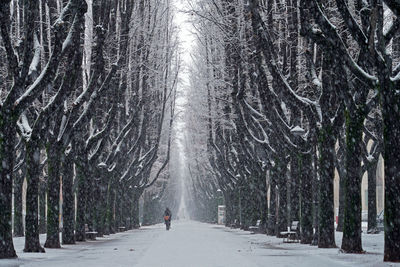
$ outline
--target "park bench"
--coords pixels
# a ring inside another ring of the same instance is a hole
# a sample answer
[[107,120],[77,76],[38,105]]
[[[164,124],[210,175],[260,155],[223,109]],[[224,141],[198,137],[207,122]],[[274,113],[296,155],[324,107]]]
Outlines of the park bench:
[[87,224],[85,224],[85,235],[87,239],[92,240],[96,240],[96,239],[98,232],[94,231],[89,231],[89,228]]
[[122,232],[126,231],[126,227],[120,226],[122,227],[118,227],[119,231],[120,232]]
[[236,218],[232,224],[230,224],[231,229],[232,228],[238,228],[239,226],[239,224]]
[[85,232],[86,236],[87,239],[92,240],[96,240],[96,239],[98,232],[94,231],[88,231],[90,232]]
[[280,232],[280,236],[283,237],[283,241],[284,243],[295,242],[299,242],[299,239],[300,225],[299,221],[293,221],[290,227],[288,227],[288,231],[286,231]]
[[249,230],[250,230],[252,234],[254,234],[260,231],[260,226],[261,220],[257,220],[256,225],[254,226],[249,226]]

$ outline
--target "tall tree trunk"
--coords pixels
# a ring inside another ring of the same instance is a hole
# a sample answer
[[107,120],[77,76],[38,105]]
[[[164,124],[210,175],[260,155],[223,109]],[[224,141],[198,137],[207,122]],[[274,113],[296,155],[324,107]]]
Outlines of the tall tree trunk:
[[313,200],[313,226],[315,229],[311,245],[318,245],[319,235],[319,205],[318,201],[319,201],[320,182],[318,178],[318,157],[316,152],[315,145],[312,151],[312,158],[314,165],[312,169],[312,174],[313,178],[312,187],[313,192],[312,196]]
[[290,168],[290,181],[289,179],[290,187],[290,222],[293,221],[299,221],[300,219],[300,197],[299,199],[300,193],[300,181],[302,173],[301,172],[301,167],[299,162],[301,155],[294,153],[292,156]]
[[259,174],[258,173],[259,181],[259,189],[260,191],[258,195],[260,199],[260,207],[261,211],[260,224],[260,229],[262,233],[266,233],[267,225],[268,212],[267,197],[267,192],[266,175],[265,171],[264,171]]
[[46,194],[47,182],[43,181],[45,180],[40,180],[39,183],[39,233],[41,234],[45,234],[47,230],[46,213]]
[[48,171],[47,194],[48,198],[47,211],[47,232],[46,241],[44,246],[47,248],[61,248],[60,241],[59,223],[60,209],[60,179],[61,151],[61,146],[54,145],[54,143],[47,148],[48,161]]
[[105,213],[106,211],[105,218],[105,234],[108,235],[114,233],[112,226],[112,218],[113,214],[112,201],[113,197],[112,178],[108,181],[106,200],[106,207]]
[[299,168],[300,174],[300,187],[301,185],[300,194],[300,198],[301,214],[300,218],[301,232],[301,243],[306,244],[311,244],[313,236],[313,218],[312,211],[313,207],[312,203],[313,199],[312,183],[313,179],[312,172],[312,154],[306,154],[301,156],[300,164]]
[[376,191],[376,173],[378,162],[378,157],[377,159],[373,159],[372,162],[369,162],[365,163],[369,165],[367,167],[368,179],[368,232],[371,231],[375,231],[377,227],[377,212]]
[[344,182],[345,180],[344,175],[339,177],[339,198],[338,217],[338,224],[336,230],[337,231],[341,232],[343,231],[344,217],[344,205],[345,201],[344,188]]
[[23,199],[22,195],[24,179],[25,175],[25,170],[21,173],[18,172],[15,176],[14,183],[14,237],[20,237],[24,236],[23,217],[23,204],[22,206]]
[[40,162],[40,147],[39,142],[36,135],[32,135],[31,140],[27,143],[26,148],[27,187],[26,202],[26,209],[25,226],[26,230],[25,235],[25,245],[24,252],[45,252],[44,248],[40,244],[39,236],[38,213],[38,202],[39,188]]
[[335,241],[334,218],[334,164],[335,142],[334,134],[331,126],[326,125],[320,130],[318,143],[319,149],[319,169],[320,173],[319,194],[319,198],[318,202],[319,206],[318,244],[318,248],[331,248],[336,247]]
[[140,228],[139,213],[139,198],[137,197],[136,196],[133,200],[133,216],[132,221],[134,229],[136,229]]
[[2,163],[0,167],[0,240],[3,240],[0,243],[0,259],[5,258],[13,258],[17,257],[13,244],[12,233],[12,193],[13,179],[14,157],[15,136],[16,136],[15,122],[16,118],[7,107],[2,107],[0,115],[0,162]]
[[[390,80],[389,73],[385,73],[385,79],[379,79],[381,80],[382,94],[382,111],[384,135],[384,158],[385,188],[385,215],[384,213],[385,230],[384,261],[400,262],[400,205],[400,200],[399,196],[400,188],[400,142],[400,98],[399,94],[394,92],[398,90]],[[383,84],[382,80],[387,81]]]
[[280,232],[283,231],[287,231],[288,223],[288,218],[287,195],[287,173],[286,175],[287,168],[286,164],[282,164],[280,161],[277,166],[278,170],[279,177],[277,177],[278,181],[277,180],[278,188],[278,197],[279,201],[278,210],[278,214],[275,233],[277,237],[281,237]]
[[268,225],[268,229],[267,234],[272,236],[276,235],[276,226],[275,228],[276,222],[276,215],[277,203],[276,198],[277,200],[276,189],[276,180],[278,179],[277,175],[278,175],[275,168],[273,168],[270,172],[270,199],[269,210]]
[[75,227],[75,202],[73,186],[73,156],[71,152],[70,154],[65,157],[62,163],[62,179],[63,187],[62,185],[63,195],[63,201],[62,205],[63,215],[63,225],[62,240],[62,244],[75,244],[75,233],[74,235]]
[[86,189],[87,185],[86,184],[86,165],[83,159],[79,155],[77,161],[75,162],[76,170],[76,178],[78,182],[77,201],[77,208],[75,236],[75,241],[86,241],[85,226],[87,222],[86,207],[86,194],[87,190]]
[[345,203],[344,210],[344,219],[343,236],[341,249],[345,252],[350,253],[358,253],[362,252],[361,233],[361,157],[360,159],[364,117],[358,110],[351,112],[347,111],[346,122],[346,172],[344,186]]

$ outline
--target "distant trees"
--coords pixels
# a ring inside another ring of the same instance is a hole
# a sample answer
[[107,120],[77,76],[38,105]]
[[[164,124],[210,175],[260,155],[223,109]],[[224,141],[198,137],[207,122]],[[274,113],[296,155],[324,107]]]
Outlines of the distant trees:
[[[312,243],[314,226],[319,247],[335,247],[333,189],[335,165],[340,168],[341,214],[343,221],[343,233],[342,250],[349,253],[362,252],[361,237],[361,182],[363,173],[368,169],[369,183],[369,224],[373,227],[376,219],[375,190],[376,166],[380,151],[384,151],[385,171],[385,261],[398,261],[399,251],[393,240],[399,240],[397,221],[399,200],[393,193],[400,185],[397,173],[398,155],[393,151],[397,148],[399,112],[398,79],[398,5],[392,1],[299,1],[217,1],[199,1],[192,5],[193,22],[197,31],[197,48],[192,75],[190,98],[195,111],[187,117],[194,129],[188,128],[193,139],[209,157],[189,161],[192,170],[196,165],[203,166],[192,172],[193,186],[203,192],[202,197],[194,194],[195,207],[200,211],[207,209],[207,195],[212,199],[216,188],[223,190],[227,211],[227,225],[238,221],[244,229],[260,218],[268,233],[277,235],[295,220],[301,220],[301,243]],[[199,155],[192,146],[187,154]],[[269,206],[265,204],[269,192]]]
[[[1,30],[1,69],[0,156],[1,160],[0,213],[0,258],[17,257],[12,242],[12,189],[14,185],[14,234],[22,236],[22,185],[25,177],[27,182],[25,228],[25,252],[45,252],[39,241],[39,213],[40,225],[44,225],[42,214],[47,210],[46,223],[47,238],[44,247],[57,248],[61,246],[59,237],[61,217],[63,222],[62,235],[62,244],[74,244],[76,240],[84,241],[86,228],[101,235],[113,233],[120,225],[127,228],[138,227],[138,201],[144,189],[153,185],[168,164],[179,65],[175,30],[172,23],[173,12],[169,1],[164,2],[149,0],[133,1],[127,0],[83,1],[79,0],[59,1],[29,1],[12,0],[1,2],[0,22]],[[44,173],[46,177],[45,190],[41,190]],[[43,196],[47,197],[47,205],[42,205]]]

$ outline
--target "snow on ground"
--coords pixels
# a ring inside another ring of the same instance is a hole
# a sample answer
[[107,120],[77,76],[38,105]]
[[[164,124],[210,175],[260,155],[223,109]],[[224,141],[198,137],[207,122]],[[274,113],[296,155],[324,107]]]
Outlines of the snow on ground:
[[[295,243],[283,243],[281,239],[259,234],[253,234],[237,229],[232,229],[221,226],[189,221],[173,222],[171,231],[166,231],[164,225],[157,225],[120,233],[96,240],[65,246],[61,249],[46,249],[46,253],[42,254],[22,253],[24,238],[15,238],[15,245],[19,258],[12,260],[0,260],[0,266],[55,266],[59,267],[66,266],[81,267],[102,266],[173,267],[218,267],[289,266],[381,266],[400,266],[400,264],[386,263],[382,262],[383,256],[383,234],[371,235],[363,235],[363,246],[367,253],[357,255],[340,253],[338,249],[318,249],[317,247]],[[341,234],[337,233],[337,245],[340,246]],[[44,244],[44,236],[42,236],[42,240]]]

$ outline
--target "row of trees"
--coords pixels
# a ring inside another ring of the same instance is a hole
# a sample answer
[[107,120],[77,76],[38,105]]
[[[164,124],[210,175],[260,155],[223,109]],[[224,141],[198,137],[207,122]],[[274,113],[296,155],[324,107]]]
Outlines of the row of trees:
[[[25,235],[25,252],[45,252],[39,241],[39,232],[47,232],[46,248],[60,248],[60,214],[62,214],[62,244],[70,244],[85,240],[86,226],[100,235],[114,233],[120,225],[129,229],[139,226],[139,199],[145,189],[153,185],[159,176],[169,175],[165,172],[169,159],[171,131],[174,115],[177,76],[180,64],[177,49],[176,31],[172,23],[171,1],[147,0],[134,1],[130,0],[58,0],[52,1],[9,0],[0,2],[0,26],[1,30],[0,57],[0,94],[1,98],[0,115],[0,176],[0,258],[16,257],[12,237]],[[22,199],[24,179],[26,183],[26,202],[25,233],[23,227]],[[14,192],[14,229],[12,229],[12,198]]]
[[400,261],[400,206],[398,194],[400,187],[399,165],[400,115],[399,72],[400,68],[399,25],[400,6],[397,1],[385,0],[369,1],[345,0],[327,1],[261,1],[257,0],[241,1],[212,0],[198,2],[192,6],[197,42],[191,78],[190,104],[194,112],[188,113],[186,121],[188,125],[187,141],[198,146],[186,146],[193,187],[189,188],[192,194],[191,207],[196,210],[194,217],[204,220],[210,220],[209,209],[214,206],[218,188],[222,190],[227,208],[227,225],[239,222],[244,229],[260,219],[262,228],[269,234],[278,236],[294,220],[299,220],[301,225],[301,243],[317,243],[320,248],[335,247],[333,187],[335,166],[340,175],[340,227],[343,231],[342,250],[349,253],[359,253],[363,251],[361,240],[361,182],[364,172],[368,170],[369,228],[376,227],[376,167],[380,153],[384,160],[385,186],[385,238],[384,261]]

